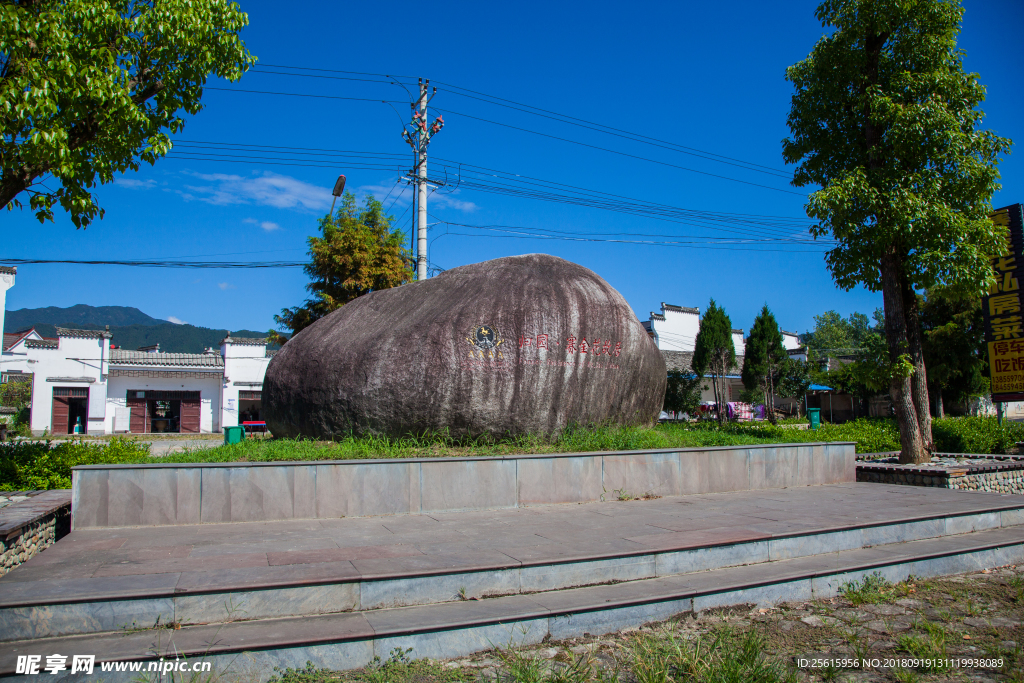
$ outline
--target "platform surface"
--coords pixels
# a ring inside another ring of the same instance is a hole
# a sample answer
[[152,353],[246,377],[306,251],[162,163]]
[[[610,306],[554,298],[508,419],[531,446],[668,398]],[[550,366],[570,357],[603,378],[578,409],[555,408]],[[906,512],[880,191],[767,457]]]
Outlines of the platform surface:
[[848,484],[571,505],[551,505],[496,511],[228,524],[78,530],[0,579],[0,606],[150,595],[214,592],[225,589],[313,584],[329,581],[416,576],[638,554],[731,543],[877,524],[886,524],[1023,507],[1019,496],[852,482]]

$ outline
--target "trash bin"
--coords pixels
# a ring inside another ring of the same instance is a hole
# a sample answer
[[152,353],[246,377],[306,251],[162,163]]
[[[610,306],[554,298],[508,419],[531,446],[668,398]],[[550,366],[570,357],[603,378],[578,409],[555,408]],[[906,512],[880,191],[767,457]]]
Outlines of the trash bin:
[[820,419],[820,408],[808,408],[807,411],[810,424],[810,429],[815,430],[819,428],[821,424]]
[[224,444],[232,444],[239,443],[246,438],[243,426],[232,426],[230,427],[224,427]]

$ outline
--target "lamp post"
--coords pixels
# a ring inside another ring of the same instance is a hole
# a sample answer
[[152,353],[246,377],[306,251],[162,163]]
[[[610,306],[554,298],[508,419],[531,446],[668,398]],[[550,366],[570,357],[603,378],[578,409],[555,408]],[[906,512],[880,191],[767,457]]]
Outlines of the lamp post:
[[335,199],[332,199],[331,214],[333,215],[334,208],[336,200],[343,193],[346,181],[346,176],[340,174],[335,184],[332,194]]

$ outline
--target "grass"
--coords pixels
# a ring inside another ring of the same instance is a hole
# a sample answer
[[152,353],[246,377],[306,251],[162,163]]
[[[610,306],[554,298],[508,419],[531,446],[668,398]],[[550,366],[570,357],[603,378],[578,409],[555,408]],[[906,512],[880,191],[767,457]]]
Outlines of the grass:
[[[392,458],[474,456],[613,451],[839,441],[855,442],[858,453],[899,450],[898,432],[892,419],[861,419],[840,425],[825,424],[818,430],[800,430],[763,423],[668,423],[650,427],[620,426],[573,427],[551,440],[532,435],[498,438],[456,439],[445,433],[397,438],[374,436],[346,437],[331,441],[298,440],[254,437],[237,444],[204,448],[186,446],[185,451],[160,458],[163,463],[303,461]],[[99,464],[129,464],[153,462],[146,442],[117,435],[104,440],[24,441],[0,443],[0,490],[70,488],[72,466]],[[996,424],[995,418],[947,418],[934,421],[937,448],[952,452],[1004,452],[1024,437],[1024,425],[1013,423]]]

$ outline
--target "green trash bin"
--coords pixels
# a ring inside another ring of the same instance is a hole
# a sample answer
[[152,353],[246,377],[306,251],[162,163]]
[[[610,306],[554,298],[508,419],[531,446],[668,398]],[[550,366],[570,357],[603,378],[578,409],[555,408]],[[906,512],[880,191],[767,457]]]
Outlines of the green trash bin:
[[819,428],[821,424],[820,417],[820,408],[807,408],[808,416],[810,424],[810,429],[815,430]]
[[230,427],[224,427],[224,444],[232,444],[239,443],[245,439],[245,434],[244,427],[240,426],[232,426]]

